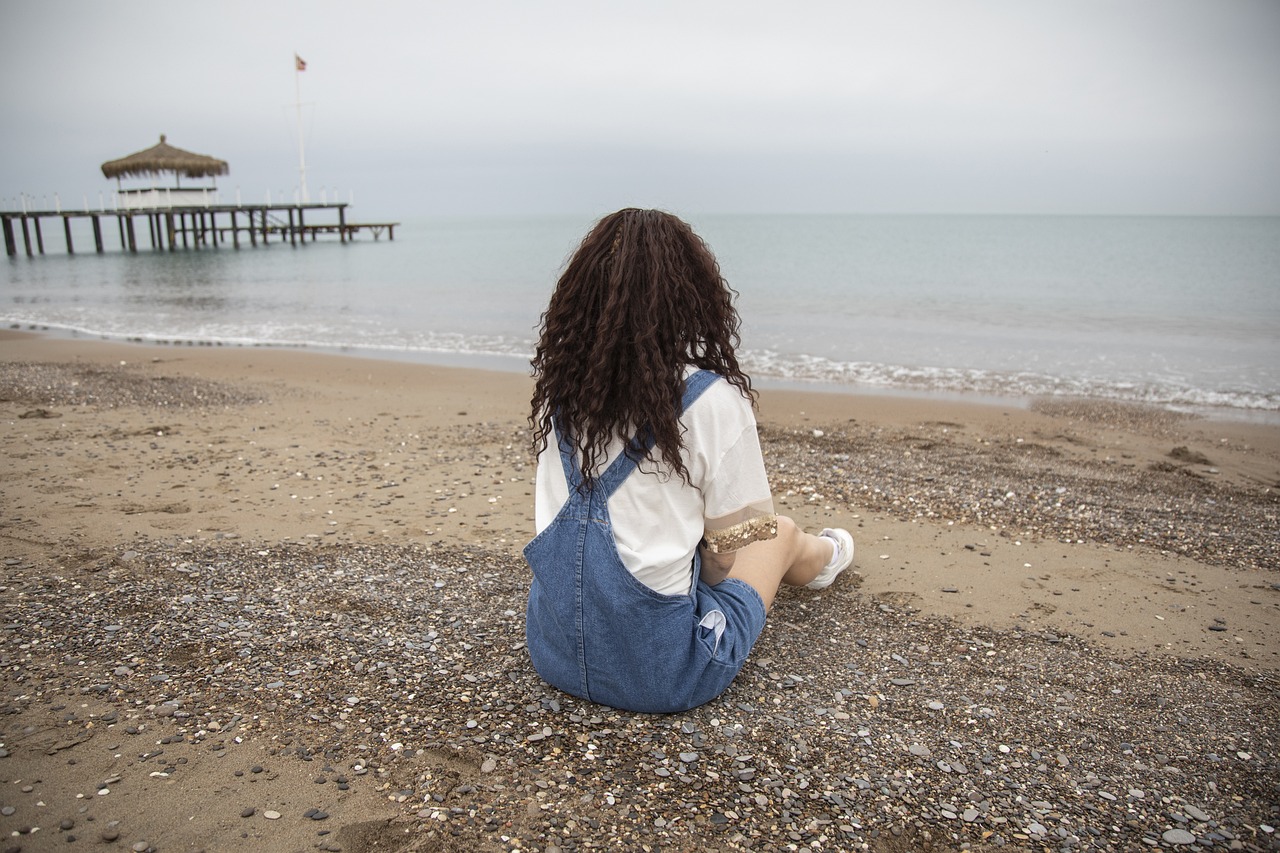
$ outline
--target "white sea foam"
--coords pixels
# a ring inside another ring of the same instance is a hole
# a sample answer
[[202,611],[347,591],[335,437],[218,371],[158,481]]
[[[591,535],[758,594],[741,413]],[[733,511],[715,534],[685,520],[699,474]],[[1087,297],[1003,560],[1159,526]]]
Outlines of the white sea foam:
[[1021,398],[1052,397],[1084,397],[1136,402],[1161,406],[1227,408],[1280,412],[1280,393],[1243,389],[1208,390],[1171,382],[1153,381],[1137,383],[1100,377],[1058,376],[1028,371],[1006,372],[978,369],[908,366],[862,362],[838,362],[810,356],[782,356],[777,353],[747,351],[740,354],[740,362],[750,375],[830,386],[845,386],[862,389],[902,389],[926,392]]

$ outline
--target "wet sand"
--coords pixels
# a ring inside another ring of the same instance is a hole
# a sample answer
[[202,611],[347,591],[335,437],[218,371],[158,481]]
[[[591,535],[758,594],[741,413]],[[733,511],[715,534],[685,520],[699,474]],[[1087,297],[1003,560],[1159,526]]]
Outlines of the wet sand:
[[530,576],[518,553],[532,531],[532,467],[525,419],[527,376],[267,349],[129,345],[45,337],[0,332],[0,420],[3,424],[4,641],[0,827],[17,850],[68,849],[67,835],[90,849],[541,849],[771,849],[1145,848],[1194,840],[1223,849],[1275,848],[1280,632],[1280,428],[1091,401],[992,404],[765,389],[759,419],[776,501],[804,527],[848,526],[858,543],[857,573],[823,593],[784,592],[749,666],[720,701],[672,718],[622,714],[562,695],[537,680],[523,651],[523,596]]

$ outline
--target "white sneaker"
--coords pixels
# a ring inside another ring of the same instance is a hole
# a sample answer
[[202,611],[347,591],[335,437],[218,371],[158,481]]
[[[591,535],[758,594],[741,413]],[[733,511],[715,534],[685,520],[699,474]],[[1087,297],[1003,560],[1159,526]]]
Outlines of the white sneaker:
[[835,547],[833,556],[831,560],[812,581],[805,585],[806,589],[820,590],[829,586],[836,578],[841,573],[853,563],[855,548],[854,542],[850,533],[843,529],[825,529],[818,535],[832,540]]

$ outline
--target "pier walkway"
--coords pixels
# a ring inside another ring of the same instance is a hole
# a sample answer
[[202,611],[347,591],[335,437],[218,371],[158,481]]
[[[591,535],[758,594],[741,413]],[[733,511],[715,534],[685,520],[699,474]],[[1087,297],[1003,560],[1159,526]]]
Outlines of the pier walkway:
[[[95,251],[102,254],[106,249],[102,221],[114,219],[121,250],[136,253],[143,242],[139,220],[145,223],[145,238],[151,249],[175,251],[180,248],[215,247],[228,244],[238,249],[246,240],[251,245],[287,242],[293,245],[314,241],[321,235],[337,235],[341,242],[353,241],[362,231],[377,240],[385,232],[389,240],[394,240],[395,222],[359,223],[346,221],[346,203],[313,204],[211,205],[199,207],[163,207],[89,211],[0,211],[0,221],[7,254],[12,257],[19,253],[19,238],[27,256],[46,253],[46,244],[41,220],[61,221],[65,252],[75,254],[72,223],[77,220],[90,220]],[[307,222],[307,215],[337,214],[337,222]]]

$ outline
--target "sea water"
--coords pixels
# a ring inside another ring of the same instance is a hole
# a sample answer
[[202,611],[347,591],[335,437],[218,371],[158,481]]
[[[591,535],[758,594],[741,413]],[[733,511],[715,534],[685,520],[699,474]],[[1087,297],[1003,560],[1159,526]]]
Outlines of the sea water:
[[[1280,412],[1280,217],[1176,217],[693,215],[686,217],[715,251],[742,314],[740,360],[759,382],[805,383],[831,390],[874,389],[1010,397],[1065,395],[1254,412]],[[382,357],[527,370],[540,317],[559,273],[593,217],[428,218],[400,224],[393,240],[315,243],[85,254],[91,235],[76,235],[79,255],[65,255],[59,228],[46,241],[47,255],[8,257],[0,274],[0,321],[6,325],[128,340],[318,348]]]

